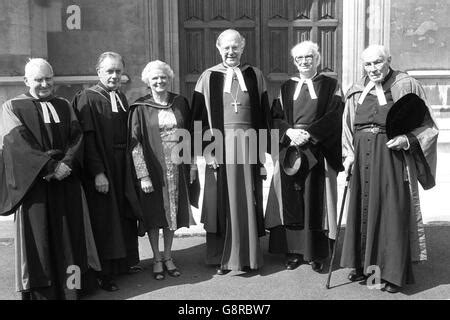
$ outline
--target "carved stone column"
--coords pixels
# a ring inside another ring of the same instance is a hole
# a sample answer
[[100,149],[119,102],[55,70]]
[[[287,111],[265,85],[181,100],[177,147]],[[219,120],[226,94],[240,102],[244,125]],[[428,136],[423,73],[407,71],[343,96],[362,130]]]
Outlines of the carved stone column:
[[365,38],[366,24],[365,20],[366,4],[366,0],[347,0],[343,2],[343,60],[342,64],[343,68],[342,81],[342,86],[345,93],[353,83],[357,81],[362,75],[362,71],[361,54],[365,47]]
[[389,50],[390,44],[390,20],[391,0],[370,0],[368,9],[369,15],[367,23],[369,38],[368,44],[380,44],[386,46]]
[[160,38],[163,33],[163,31],[160,26],[161,25],[160,8],[160,0],[146,0],[146,3],[148,11],[147,19],[146,23],[147,33],[146,37],[147,57],[149,61],[157,59],[161,59],[162,48],[160,46]]
[[179,48],[178,5],[178,0],[164,0],[163,3],[164,31],[164,54],[165,60],[172,68],[175,74],[175,78],[172,84],[172,90],[177,93],[180,92],[180,68],[179,63],[180,57]]

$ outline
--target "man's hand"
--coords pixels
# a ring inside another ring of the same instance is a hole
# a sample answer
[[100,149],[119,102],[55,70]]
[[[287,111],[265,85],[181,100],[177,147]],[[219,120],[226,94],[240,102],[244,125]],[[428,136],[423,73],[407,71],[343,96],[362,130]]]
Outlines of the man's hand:
[[154,191],[154,189],[151,180],[149,176],[140,178],[141,188],[144,193],[150,193]]
[[103,194],[107,194],[109,191],[109,182],[107,178],[104,173],[99,173],[101,174],[97,174],[95,178],[95,187],[98,192]]
[[397,136],[387,142],[386,145],[389,149],[394,150],[405,150],[409,149],[409,142],[406,136],[404,135],[399,135],[401,136]]
[[68,177],[71,173],[72,169],[64,163],[62,162],[60,162],[57,166],[53,176],[56,179],[60,181]]
[[194,183],[198,176],[198,171],[197,167],[191,166],[190,171],[190,184]]
[[264,165],[263,164],[260,168],[260,175],[264,181],[265,180],[267,179],[267,171]]
[[347,175],[351,173],[352,168],[354,161],[354,159],[350,157],[347,157],[344,162],[343,164],[344,168],[345,175],[346,173]]
[[298,146],[302,146],[308,142],[310,138],[310,134],[306,131],[302,129],[289,129],[286,131],[286,135],[291,139],[291,144]]
[[212,167],[212,169],[216,170],[219,166],[219,165],[215,157],[211,157],[213,158],[207,159],[207,161],[206,165],[210,167]]

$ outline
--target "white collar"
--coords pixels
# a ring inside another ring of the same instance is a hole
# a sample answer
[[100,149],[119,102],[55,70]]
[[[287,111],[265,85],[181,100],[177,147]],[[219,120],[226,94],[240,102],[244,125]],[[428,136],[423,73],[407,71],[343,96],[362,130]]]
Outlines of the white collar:
[[110,91],[109,93],[111,102],[112,112],[117,113],[118,111],[118,106],[117,102],[118,100],[121,107],[121,108],[125,113],[126,111],[126,110],[119,96],[116,91]]
[[231,93],[231,88],[234,75],[235,74],[236,74],[239,84],[240,87],[243,92],[247,92],[248,91],[246,86],[242,72],[239,67],[240,66],[232,67],[226,67],[227,70],[225,79],[224,92],[227,93]]
[[364,89],[358,101],[359,105],[363,103],[366,97],[375,86],[376,95],[380,106],[383,106],[387,104],[387,102],[382,85],[378,82],[376,83],[372,81],[369,81],[369,82]]
[[317,73],[311,78],[307,78],[309,79],[304,78],[294,77],[291,78],[292,80],[298,82],[293,98],[294,101],[298,99],[299,95],[300,95],[301,89],[304,83],[306,83],[307,84],[309,93],[312,100],[316,100],[317,99],[317,95],[314,88],[312,80],[317,74]]

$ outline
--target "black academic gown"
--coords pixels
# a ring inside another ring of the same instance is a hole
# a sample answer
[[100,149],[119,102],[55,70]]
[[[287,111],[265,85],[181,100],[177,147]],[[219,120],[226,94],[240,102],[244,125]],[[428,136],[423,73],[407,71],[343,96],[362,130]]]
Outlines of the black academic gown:
[[[276,156],[274,165],[280,167],[274,174],[269,194],[265,217],[266,227],[271,230],[269,250],[274,253],[296,253],[303,254],[305,260],[313,260],[325,258],[329,253],[329,249],[327,237],[330,225],[336,224],[335,219],[336,213],[328,214],[333,206],[327,207],[327,201],[335,202],[337,194],[330,194],[326,188],[326,176],[334,175],[334,190],[336,190],[336,184],[335,179],[338,172],[343,171],[341,145],[343,101],[336,79],[320,74],[311,79],[318,99],[311,99],[307,86],[303,85],[298,100],[294,103],[293,98],[298,82],[290,79],[281,86],[280,96],[274,102],[271,111],[273,122],[273,128],[279,130],[280,142],[280,155],[291,142],[285,131],[298,125],[310,133],[311,139],[302,149],[309,151],[315,161],[309,161],[310,166],[305,167],[302,171],[293,176],[286,175]],[[281,185],[281,194],[277,190],[277,185]]]
[[[129,167],[126,157],[128,105],[125,95],[119,91],[118,93],[127,111],[123,111],[118,104],[118,112],[112,112],[109,91],[100,83],[90,88],[79,92],[75,97],[72,103],[77,112],[85,136],[84,151],[84,173],[83,178],[88,200],[94,234],[102,264],[103,272],[107,274],[114,274],[126,272],[129,267],[136,265],[139,261],[137,230],[137,218],[139,214],[135,206],[137,198],[132,185]],[[109,182],[109,192],[105,194],[98,193],[95,188],[95,175],[104,172]]]
[[[152,229],[168,227],[164,205],[164,197],[163,193],[165,168],[165,162],[158,120],[158,111],[163,108],[172,108],[179,129],[184,129],[187,134],[191,120],[191,112],[188,101],[182,96],[170,93],[168,106],[162,106],[154,102],[150,95],[145,96],[137,100],[134,104],[130,106],[129,127],[130,140],[128,156],[131,156],[132,150],[138,143],[142,145],[146,167],[148,171],[153,185],[154,191],[148,194],[143,192],[134,170],[132,174],[142,211],[143,216],[140,222],[140,234],[142,235]],[[188,151],[187,162],[178,166],[178,203],[177,228],[186,227],[195,224],[190,208],[191,204],[198,207],[198,199],[200,188],[198,179],[192,184],[189,183],[190,177],[190,165],[191,157],[189,145],[184,151]]]
[[[220,165],[217,170],[216,179],[205,181],[205,185],[208,189],[208,195],[215,195],[210,197],[204,197],[201,220],[208,235],[207,246],[207,256],[222,255],[222,265],[226,259],[227,234],[232,232],[229,225],[229,218],[230,214],[226,165]],[[201,138],[207,130],[216,129],[225,137],[224,120],[223,92],[226,70],[224,65],[220,64],[205,71],[197,82],[192,104],[193,115],[191,129],[192,135],[199,134],[196,129],[195,122],[201,123]],[[251,111],[251,125],[254,130],[270,130],[270,111],[264,79],[260,70],[248,65],[241,65],[241,69],[250,99]],[[258,163],[252,165],[253,179],[254,184],[253,189],[257,228],[257,235],[260,237],[265,235],[263,212],[263,177],[260,172],[263,165],[258,156]],[[193,147],[202,151],[211,142],[204,142],[201,148]],[[260,146],[259,135],[257,134],[258,141],[257,154],[260,154]],[[207,258],[208,263],[215,263],[216,257],[212,259]],[[226,150],[223,144],[223,159],[226,159]],[[195,143],[199,142],[194,138]]]
[[[78,152],[82,142],[82,131],[74,112],[66,100],[52,96],[38,101],[27,93],[6,102],[3,106],[2,118],[3,122],[3,143],[0,159],[0,179],[2,187],[0,191],[0,215],[7,215],[16,212],[16,286],[17,290],[27,294],[27,298],[46,299],[72,299],[77,297],[76,285],[70,290],[66,284],[71,272],[67,272],[70,266],[79,266],[82,275],[86,272],[90,265],[99,270],[99,264],[85,203],[79,175],[80,167]],[[72,174],[61,181],[55,179],[45,180],[44,177],[51,175],[60,161],[72,168]],[[59,124],[52,116],[49,123],[45,123],[42,108],[39,102],[50,102],[54,107],[59,118]]]

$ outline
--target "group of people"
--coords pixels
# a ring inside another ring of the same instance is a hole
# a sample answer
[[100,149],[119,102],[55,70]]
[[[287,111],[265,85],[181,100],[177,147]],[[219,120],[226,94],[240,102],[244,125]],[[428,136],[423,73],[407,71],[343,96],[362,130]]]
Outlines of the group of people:
[[[269,252],[286,255],[286,269],[293,270],[305,261],[319,273],[330,256],[337,231],[337,178],[339,171],[351,176],[346,229],[340,266],[351,268],[350,281],[364,281],[370,275],[368,266],[378,266],[387,292],[395,293],[412,280],[412,262],[427,259],[418,192],[418,181],[425,190],[434,186],[438,130],[420,84],[405,73],[390,69],[391,57],[384,46],[370,45],[362,54],[365,76],[343,95],[336,79],[319,72],[320,56],[318,45],[308,40],[293,47],[290,55],[299,73],[282,84],[279,94],[270,106],[263,73],[258,68],[241,62],[246,40],[235,30],[229,29],[219,34],[216,45],[223,62],[204,71],[199,78],[191,101],[168,90],[175,74],[169,65],[159,60],[149,62],[142,72],[142,81],[148,86],[148,93],[130,105],[120,88],[125,61],[118,53],[110,52],[101,53],[97,64],[98,84],[77,94],[71,103],[53,95],[53,69],[45,59],[31,59],[25,67],[25,82],[28,92],[6,102],[2,109],[2,129],[0,137],[0,215],[16,214],[16,284],[24,299],[75,299],[82,289],[98,286],[108,291],[118,290],[115,277],[120,274],[140,272],[137,236],[148,235],[153,253],[153,275],[156,280],[182,275],[171,254],[174,232],[179,228],[194,225],[191,205],[198,207],[200,187],[197,163],[198,156],[205,156],[206,164],[201,220],[206,232],[206,264],[216,265],[218,276],[233,271],[251,271],[263,267],[263,253],[259,239],[269,231]],[[401,105],[405,117],[421,102],[426,112],[415,124],[390,136],[390,111]],[[263,180],[267,179],[264,153],[271,153],[274,167],[266,208],[263,204]],[[189,148],[180,148],[181,132],[190,132]],[[73,285],[73,265],[80,274],[79,285]],[[164,251],[159,251],[159,236],[162,228]],[[257,133],[254,140],[251,134],[235,135],[253,130]],[[194,139],[199,136],[201,140],[199,147]],[[275,147],[266,143],[275,139]]]

